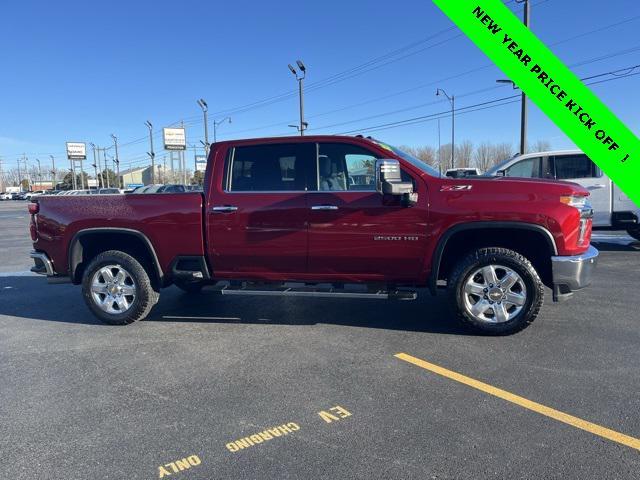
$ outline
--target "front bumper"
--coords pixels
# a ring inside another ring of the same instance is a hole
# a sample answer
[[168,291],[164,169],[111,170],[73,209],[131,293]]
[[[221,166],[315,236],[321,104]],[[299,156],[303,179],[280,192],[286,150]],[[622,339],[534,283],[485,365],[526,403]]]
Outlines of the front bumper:
[[555,256],[551,257],[552,265],[553,287],[553,301],[564,301],[571,297],[574,291],[579,290],[590,285],[593,271],[596,266],[599,253],[597,249],[590,245],[589,248],[584,254],[573,256]]

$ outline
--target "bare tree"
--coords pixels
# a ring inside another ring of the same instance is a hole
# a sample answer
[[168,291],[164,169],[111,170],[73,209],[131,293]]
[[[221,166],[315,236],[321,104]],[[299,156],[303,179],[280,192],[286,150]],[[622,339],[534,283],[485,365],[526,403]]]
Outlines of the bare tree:
[[435,149],[430,146],[410,147],[412,146],[400,146],[401,149],[422,161],[432,166],[437,166],[437,161]]
[[474,164],[476,168],[483,172],[487,171],[493,165],[495,160],[494,155],[495,148],[492,143],[486,142],[482,142],[476,149],[474,153]]
[[543,152],[551,150],[551,144],[548,140],[542,139],[538,139],[536,142],[531,145],[529,145],[527,151],[530,152]]
[[468,140],[466,140],[456,146],[456,150],[455,157],[456,167],[462,168],[466,168],[470,166],[473,152],[473,143]]
[[512,157],[514,153],[513,145],[505,142],[506,143],[500,143],[495,146],[494,156],[494,160],[493,165],[497,164],[507,159]]

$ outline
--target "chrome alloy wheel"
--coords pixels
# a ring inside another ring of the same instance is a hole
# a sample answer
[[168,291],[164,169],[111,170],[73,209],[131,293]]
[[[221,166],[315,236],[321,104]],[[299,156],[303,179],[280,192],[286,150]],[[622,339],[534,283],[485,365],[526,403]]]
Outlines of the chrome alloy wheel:
[[468,276],[463,288],[464,306],[468,313],[477,320],[489,323],[503,323],[511,320],[519,314],[526,302],[527,296],[526,286],[520,275],[510,268],[500,265],[487,265],[474,271]]
[[121,265],[106,265],[98,270],[93,276],[91,284],[91,296],[95,304],[103,311],[110,314],[121,314],[130,309],[136,297],[136,285],[131,275]]

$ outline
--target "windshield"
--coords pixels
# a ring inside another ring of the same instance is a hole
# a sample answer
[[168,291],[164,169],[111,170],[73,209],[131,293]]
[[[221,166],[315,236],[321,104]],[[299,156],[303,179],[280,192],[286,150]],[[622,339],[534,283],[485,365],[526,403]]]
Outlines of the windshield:
[[390,151],[404,160],[410,163],[414,166],[432,176],[437,177],[441,177],[441,174],[435,169],[429,165],[425,162],[402,150],[398,148],[385,143],[381,142],[377,140],[371,139],[374,143],[383,148]]

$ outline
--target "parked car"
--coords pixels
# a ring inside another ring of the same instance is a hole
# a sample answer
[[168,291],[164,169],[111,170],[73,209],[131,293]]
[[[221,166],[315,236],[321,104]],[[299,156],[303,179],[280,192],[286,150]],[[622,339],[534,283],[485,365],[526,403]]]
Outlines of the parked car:
[[[89,309],[102,321],[112,324],[127,324],[146,317],[158,299],[161,288],[174,284],[191,294],[213,284],[224,295],[271,295],[339,298],[414,299],[420,286],[435,294],[444,287],[458,318],[478,331],[491,334],[510,334],[528,326],[537,316],[543,303],[545,285],[552,289],[554,300],[565,300],[589,283],[599,252],[590,245],[592,214],[586,189],[574,183],[498,177],[470,177],[459,179],[444,177],[423,162],[394,147],[369,138],[337,136],[306,136],[217,142],[212,146],[207,167],[205,193],[112,196],[105,210],[106,198],[40,197],[30,205],[34,271],[49,276],[55,283],[66,280],[82,285],[82,295]],[[350,174],[365,163],[374,165],[375,181],[369,190],[351,189]]]
[[131,193],[140,194],[163,193],[181,193],[187,191],[184,185],[178,184],[154,184],[135,188]]
[[445,176],[453,178],[459,178],[471,176],[477,176],[481,174],[480,170],[476,168],[452,168],[445,171]]
[[121,193],[119,189],[117,188],[101,188],[99,189],[94,189],[90,190],[90,193],[93,194],[105,195],[106,194],[119,194]]
[[501,163],[488,171],[486,175],[491,176],[495,175],[512,177],[533,178],[542,178],[568,181],[578,183],[590,191],[590,202],[594,210],[593,229],[612,230],[625,230],[633,237],[640,240],[640,207],[618,188],[586,154],[578,150],[556,151],[530,153],[523,155],[518,155]]
[[12,193],[8,192],[4,192],[0,194],[0,200],[11,200],[13,195]]
[[27,198],[26,196],[28,192],[20,192],[18,193],[12,194],[12,200],[26,200]]

